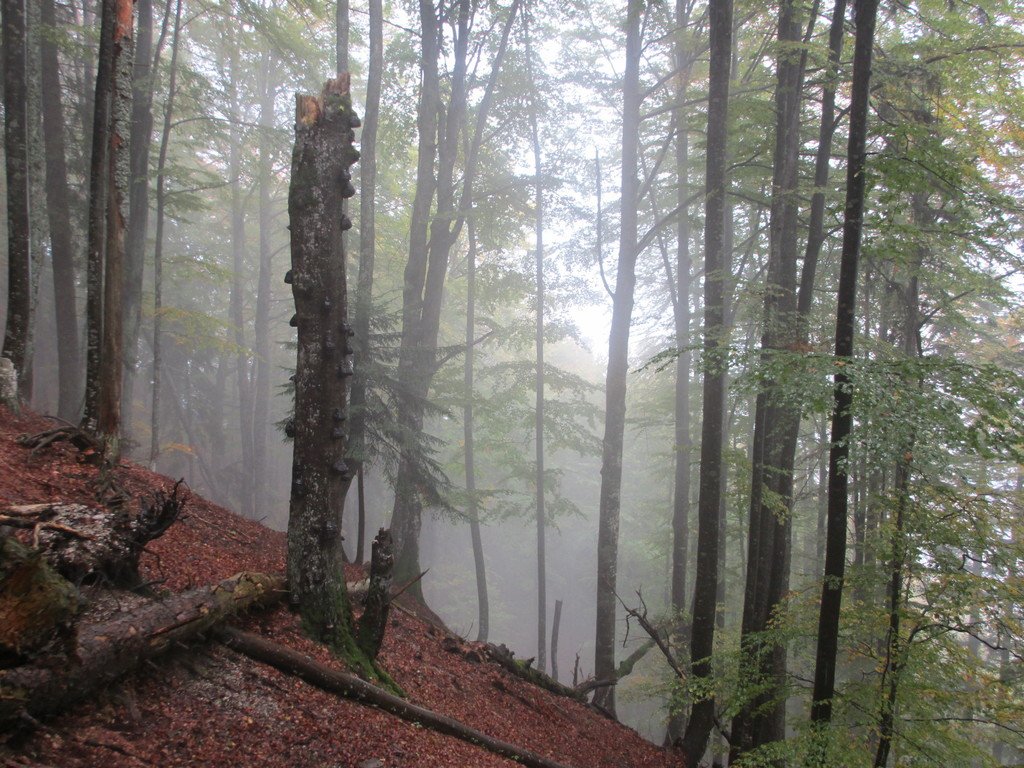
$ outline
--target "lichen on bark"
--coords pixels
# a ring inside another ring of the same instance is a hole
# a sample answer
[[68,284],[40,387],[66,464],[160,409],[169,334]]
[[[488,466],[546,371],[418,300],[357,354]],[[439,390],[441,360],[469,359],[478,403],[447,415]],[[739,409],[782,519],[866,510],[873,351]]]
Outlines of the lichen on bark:
[[297,329],[297,348],[292,479],[288,533],[288,577],[292,604],[299,610],[306,633],[330,646],[360,675],[377,679],[386,679],[356,643],[350,603],[346,591],[342,553],[341,512],[352,475],[345,460],[348,383],[352,370],[343,233],[349,225],[344,213],[344,200],[354,194],[349,168],[359,157],[352,145],[358,120],[351,106],[348,74],[326,83],[321,96],[298,95],[296,99],[296,131],[289,202],[291,261],[290,281],[296,312],[293,324]]

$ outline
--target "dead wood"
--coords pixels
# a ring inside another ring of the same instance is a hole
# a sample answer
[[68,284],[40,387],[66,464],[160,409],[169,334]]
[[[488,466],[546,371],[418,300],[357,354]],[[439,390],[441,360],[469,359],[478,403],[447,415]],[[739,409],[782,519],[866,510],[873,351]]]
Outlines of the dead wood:
[[27,716],[41,718],[55,714],[133,669],[145,660],[163,653],[174,644],[193,640],[241,611],[273,604],[285,594],[283,578],[254,573],[242,573],[213,586],[193,590],[151,603],[102,623],[80,626],[72,657],[56,656],[26,665],[0,671],[0,732],[10,729]]
[[74,425],[66,424],[31,435],[20,435],[17,439],[18,444],[30,448],[33,455],[37,454],[57,442],[66,441],[70,443],[78,450],[88,456],[101,454],[100,447],[93,437],[83,430]]
[[63,577],[76,584],[89,580],[100,580],[113,586],[134,587],[139,584],[138,564],[143,549],[148,542],[159,537],[178,519],[187,497],[180,480],[169,494],[159,490],[148,500],[140,500],[138,511],[133,514],[123,507],[111,508],[96,508],[81,504],[39,504],[8,507],[0,510],[0,525],[33,529],[33,547],[40,549],[47,562]]
[[38,551],[26,547],[13,537],[0,533],[0,665],[12,661],[21,662],[24,654],[29,654],[59,638],[68,638],[71,624],[80,604],[77,590],[66,580],[53,571]]
[[363,613],[358,622],[356,634],[357,642],[365,654],[372,660],[376,658],[383,642],[392,598],[390,594],[394,561],[391,535],[389,529],[381,528],[373,541],[369,582],[365,600]]
[[552,693],[579,701],[584,702],[584,693],[562,684],[531,666],[533,659],[523,661],[515,659],[514,653],[503,644],[499,645],[487,644],[484,649],[487,657],[515,676]]
[[227,646],[256,660],[274,667],[321,689],[362,704],[376,707],[407,721],[415,723],[440,733],[458,738],[525,765],[537,768],[564,768],[560,764],[522,748],[490,737],[453,719],[401,699],[352,675],[332,669],[286,647],[266,640],[254,634],[231,628],[224,628],[220,633],[223,641]]

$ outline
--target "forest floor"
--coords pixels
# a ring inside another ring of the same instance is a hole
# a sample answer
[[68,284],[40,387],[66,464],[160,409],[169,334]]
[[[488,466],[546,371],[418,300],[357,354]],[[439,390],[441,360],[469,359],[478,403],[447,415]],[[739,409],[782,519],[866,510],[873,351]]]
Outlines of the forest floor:
[[[518,764],[475,746],[404,721],[376,709],[339,698],[213,642],[181,648],[145,664],[141,670],[26,734],[0,741],[2,766],[82,768],[90,766],[264,766],[272,768],[498,767]],[[410,700],[502,740],[576,768],[682,767],[678,753],[663,750],[588,706],[531,685],[486,659],[479,644],[455,636],[433,616],[407,608],[392,612],[380,661]],[[285,536],[191,494],[180,520],[161,538],[149,543],[142,561],[142,575],[155,589],[173,592],[215,583],[244,570],[280,574],[285,570]],[[29,414],[16,417],[0,405],[0,505],[67,502],[96,504],[93,487],[98,472],[73,446],[59,442],[36,455],[16,442],[17,435],[38,433],[53,426],[50,420]],[[238,625],[331,666],[343,668],[327,649],[302,637],[296,617],[283,606],[238,620]],[[169,490],[174,482],[125,460],[117,470],[117,478],[131,496],[141,498],[157,489]],[[348,580],[359,579],[361,571],[353,565]]]

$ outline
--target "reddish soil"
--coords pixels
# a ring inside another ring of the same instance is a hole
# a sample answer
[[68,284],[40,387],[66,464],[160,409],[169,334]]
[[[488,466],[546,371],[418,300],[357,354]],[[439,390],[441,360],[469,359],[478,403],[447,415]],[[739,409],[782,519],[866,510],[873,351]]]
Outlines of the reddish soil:
[[[0,734],[0,760],[4,766],[84,768],[90,766],[265,766],[269,768],[416,768],[513,766],[517,764],[459,740],[410,724],[373,708],[343,700],[214,643],[189,646],[157,660],[87,702],[4,745]],[[682,767],[680,758],[643,740],[638,734],[574,700],[560,697],[518,679],[491,662],[466,657],[476,644],[463,642],[439,625],[402,610],[392,612],[380,662],[412,700],[488,734],[576,768]],[[160,588],[175,591],[215,582],[243,570],[284,572],[285,536],[192,495],[182,518],[160,539],[150,544],[142,562],[143,576]],[[97,471],[73,447],[61,442],[35,455],[15,442],[19,434],[41,432],[52,423],[32,415],[16,417],[0,406],[0,505],[49,502],[96,503],[92,487]],[[327,649],[303,637],[294,616],[285,607],[245,618],[240,625],[329,665],[343,668]],[[168,491],[173,481],[125,461],[116,472],[127,493],[140,498],[160,487]]]

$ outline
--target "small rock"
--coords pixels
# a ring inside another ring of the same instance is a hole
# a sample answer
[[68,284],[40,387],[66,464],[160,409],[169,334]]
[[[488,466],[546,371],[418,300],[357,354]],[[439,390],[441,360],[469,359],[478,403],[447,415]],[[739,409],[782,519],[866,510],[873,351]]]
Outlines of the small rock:
[[375,758],[371,758],[362,761],[358,764],[357,768],[383,768],[383,763],[379,759]]

